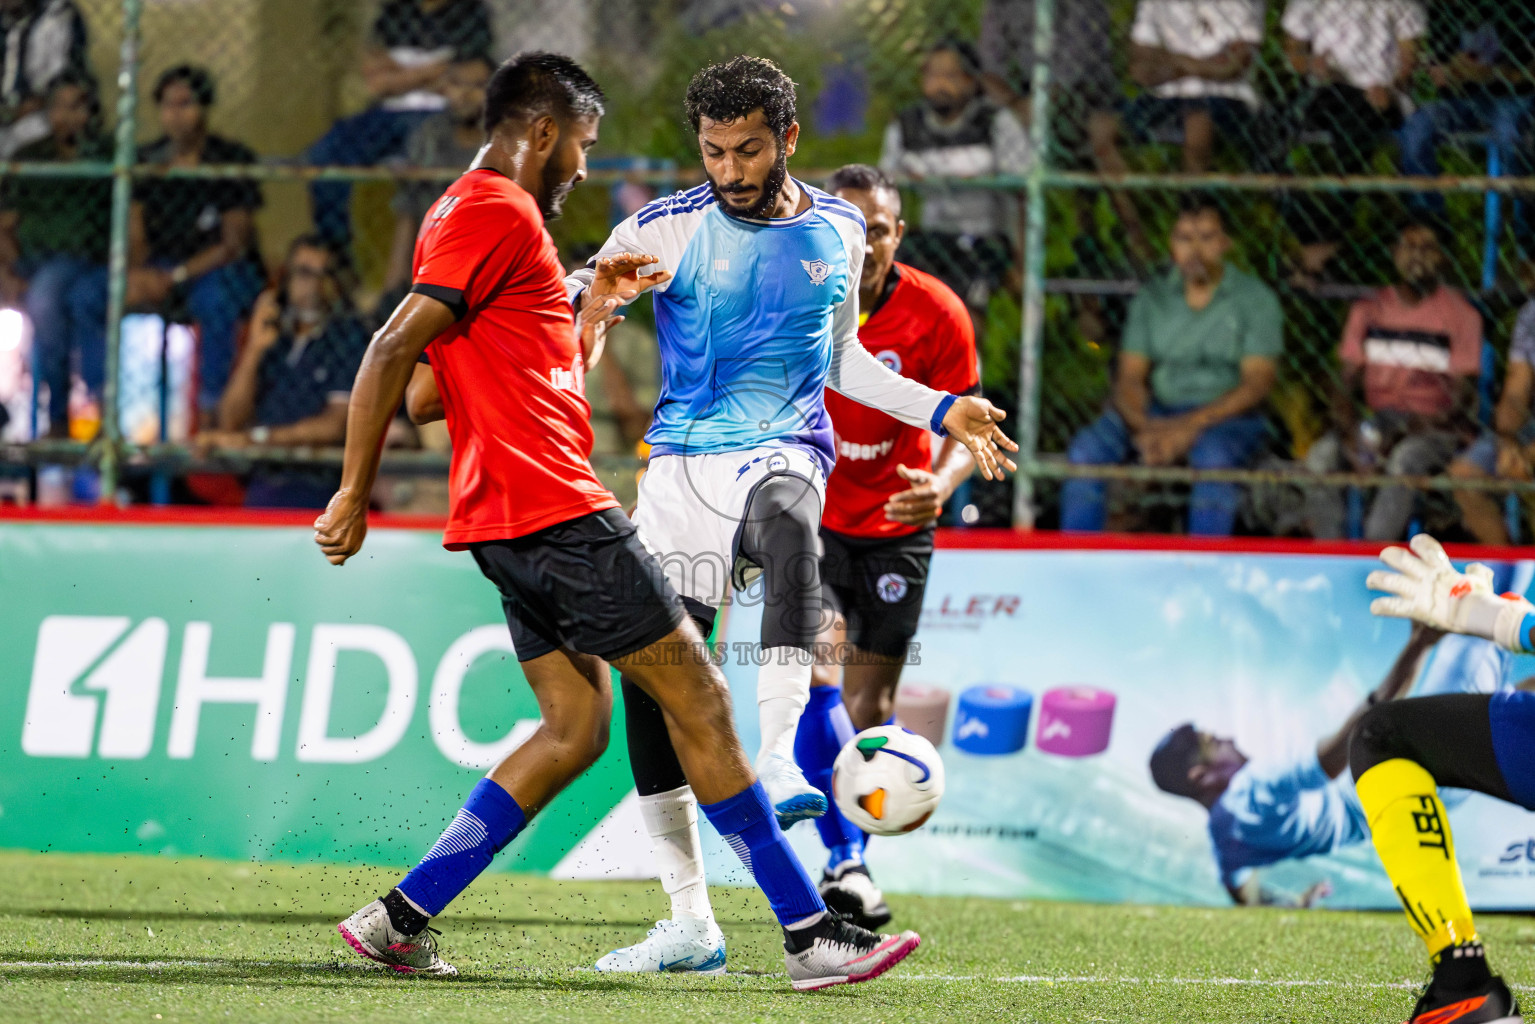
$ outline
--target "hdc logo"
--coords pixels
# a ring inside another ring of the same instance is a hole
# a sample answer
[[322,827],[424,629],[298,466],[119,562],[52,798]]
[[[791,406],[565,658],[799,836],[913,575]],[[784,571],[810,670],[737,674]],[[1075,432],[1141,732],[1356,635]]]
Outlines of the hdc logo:
[[[130,630],[131,619],[117,616],[50,616],[40,625],[22,737],[22,751],[29,756],[83,758],[96,754],[106,758],[142,759],[153,749],[170,631],[164,619],[149,618]],[[317,624],[312,631],[298,726],[296,758],[305,762],[362,763],[383,757],[404,737],[414,713],[420,687],[416,657],[404,639],[389,629],[373,625]],[[211,622],[190,622],[185,625],[166,752],[173,759],[193,757],[203,704],[250,704],[256,709],[250,755],[257,761],[275,761],[279,751],[297,630],[293,623],[272,623],[268,628],[261,675],[253,678],[214,678],[206,674],[214,631]],[[514,652],[504,625],[473,628],[450,645],[433,675],[428,714],[431,737],[444,756],[465,767],[486,769],[532,735],[538,720],[519,720],[504,738],[480,743],[464,735],[459,716],[459,697],[467,671],[484,654]],[[383,662],[389,684],[384,709],[377,723],[357,736],[335,737],[329,729],[339,655],[343,650],[368,653]]]

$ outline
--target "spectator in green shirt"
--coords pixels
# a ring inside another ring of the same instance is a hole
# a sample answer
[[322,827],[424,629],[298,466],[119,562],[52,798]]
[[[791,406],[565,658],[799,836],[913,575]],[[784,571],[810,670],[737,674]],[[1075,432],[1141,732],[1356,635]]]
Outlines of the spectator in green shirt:
[[[112,182],[109,178],[11,177],[0,188],[0,297],[14,304],[25,291],[25,308],[33,326],[33,374],[49,388],[49,433],[56,437],[67,437],[71,354],[78,348],[82,377],[99,388],[104,372],[105,353],[101,346],[81,343],[85,335],[74,324],[67,295],[75,280],[106,263]],[[15,159],[30,162],[111,161],[111,145],[101,132],[99,102],[94,83],[81,73],[67,71],[52,82],[47,93],[48,136],[19,149]]]
[[[1067,454],[1072,465],[1122,465],[1134,459],[1149,467],[1185,462],[1194,469],[1232,469],[1247,466],[1260,454],[1268,433],[1262,409],[1276,378],[1276,360],[1282,348],[1282,322],[1278,299],[1268,287],[1225,261],[1231,246],[1219,208],[1208,196],[1190,195],[1183,200],[1170,238],[1174,270],[1146,285],[1131,305],[1111,400],[1105,414],[1073,438]],[[1240,496],[1238,485],[1201,481],[1193,486],[1188,529],[1195,535],[1222,536],[1230,534]],[[1080,531],[1101,531],[1105,520],[1104,482],[1073,478],[1062,487],[1062,529]]]

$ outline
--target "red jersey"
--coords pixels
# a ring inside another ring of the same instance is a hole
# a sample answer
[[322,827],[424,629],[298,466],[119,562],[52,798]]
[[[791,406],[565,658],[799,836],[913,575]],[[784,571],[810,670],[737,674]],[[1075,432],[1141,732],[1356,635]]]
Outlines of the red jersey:
[[[857,537],[889,537],[913,534],[920,528],[887,520],[883,510],[890,497],[912,486],[898,475],[896,467],[932,468],[932,432],[905,424],[828,389],[824,398],[836,436],[837,461],[828,482],[822,524],[832,531]],[[859,340],[869,352],[896,372],[940,391],[963,395],[979,386],[974,330],[968,310],[951,289],[930,275],[897,262],[892,270],[900,276],[893,290],[860,327]]]
[[594,473],[589,461],[593,443],[589,406],[584,397],[584,368],[561,264],[535,199],[510,179],[493,170],[478,169],[461,176],[428,211],[416,243],[412,290],[448,304],[460,319],[427,347],[451,436],[450,513],[443,544],[456,551],[476,542],[510,539],[619,504]]

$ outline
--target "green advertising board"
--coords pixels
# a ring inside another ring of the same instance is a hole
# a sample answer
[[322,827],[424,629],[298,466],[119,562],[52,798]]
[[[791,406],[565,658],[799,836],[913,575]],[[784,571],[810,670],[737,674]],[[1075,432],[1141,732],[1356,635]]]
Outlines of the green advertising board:
[[[436,531],[375,529],[361,555],[339,569],[326,563],[304,528],[130,526],[0,523],[0,845],[22,849],[157,853],[242,859],[411,863],[431,843],[483,771],[535,728],[539,713],[511,649],[497,594],[467,554],[445,552]],[[621,728],[601,761],[540,814],[497,865],[502,870],[549,871],[633,788]]]

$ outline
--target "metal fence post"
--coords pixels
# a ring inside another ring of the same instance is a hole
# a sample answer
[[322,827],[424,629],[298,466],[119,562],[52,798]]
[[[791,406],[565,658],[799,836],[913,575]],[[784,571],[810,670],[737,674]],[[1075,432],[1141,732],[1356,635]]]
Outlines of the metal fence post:
[[121,421],[119,409],[119,377],[122,322],[126,301],[126,282],[128,267],[128,226],[132,187],[131,171],[136,161],[136,147],[140,22],[143,0],[123,0],[123,34],[120,46],[119,90],[113,173],[106,339],[106,369],[102,400],[101,479],[101,504],[115,503],[122,452]]
[[1034,478],[1039,436],[1045,291],[1045,249],[1047,225],[1046,192],[1051,136],[1051,60],[1053,53],[1056,0],[1035,0],[1034,64],[1032,69],[1030,134],[1034,161],[1027,178],[1025,235],[1023,248],[1024,284],[1018,399],[1019,472],[1015,478],[1013,524],[1016,529],[1031,529],[1035,522]]

